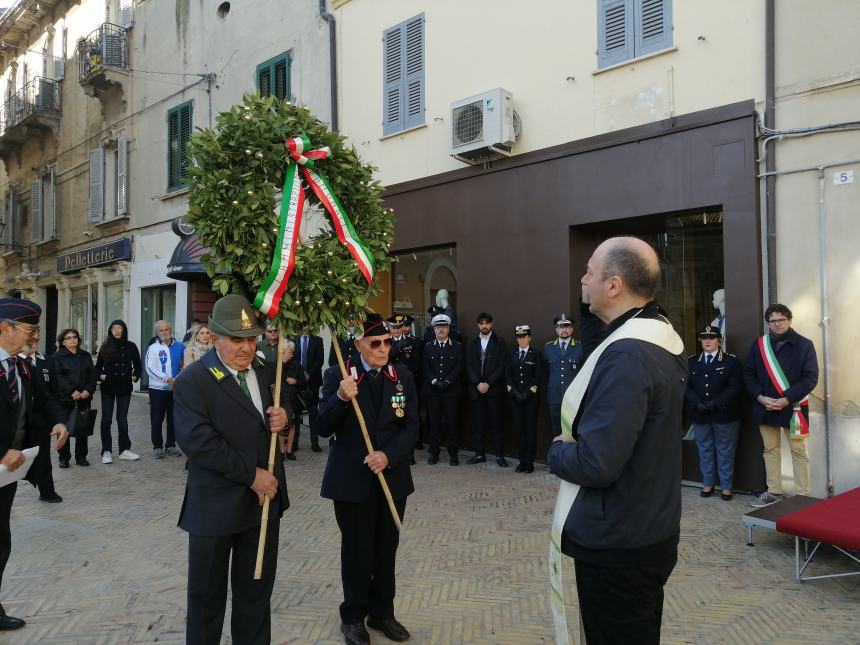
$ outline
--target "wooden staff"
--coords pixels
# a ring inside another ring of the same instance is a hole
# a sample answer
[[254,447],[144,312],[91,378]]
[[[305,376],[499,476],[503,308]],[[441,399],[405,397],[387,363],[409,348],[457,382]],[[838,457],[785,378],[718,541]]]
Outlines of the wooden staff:
[[[402,527],[402,523],[396,508],[389,487],[381,470],[377,475],[393,518],[399,531]],[[368,453],[375,452],[358,401],[357,396],[350,399],[359,422]],[[340,348],[338,336],[330,329],[334,341],[333,346],[341,372],[344,378],[348,376]]]
[[[254,576],[255,581],[262,578],[263,557],[266,540],[270,501],[269,497],[265,496],[262,510],[261,525]],[[281,381],[283,366],[282,356],[285,340],[282,330],[279,329],[279,338],[276,359],[276,375],[273,404],[275,408],[280,407],[281,387]],[[273,475],[274,471],[277,437],[276,433],[270,433],[270,441],[268,465],[268,472]]]

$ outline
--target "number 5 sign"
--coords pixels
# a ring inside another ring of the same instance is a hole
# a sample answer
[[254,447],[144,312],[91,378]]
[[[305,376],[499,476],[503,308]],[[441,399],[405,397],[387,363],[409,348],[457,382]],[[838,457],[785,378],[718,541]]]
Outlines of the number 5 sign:
[[834,172],[833,177],[833,185],[842,185],[854,183],[854,170],[842,170]]

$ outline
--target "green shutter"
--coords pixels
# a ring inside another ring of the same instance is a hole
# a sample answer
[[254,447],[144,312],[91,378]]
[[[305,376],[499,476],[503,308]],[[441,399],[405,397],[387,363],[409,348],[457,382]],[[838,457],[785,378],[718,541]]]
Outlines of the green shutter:
[[168,183],[167,190],[172,191],[185,187],[185,181],[189,159],[187,147],[192,131],[193,123],[192,102],[190,101],[168,111]]
[[290,52],[286,52],[274,58],[259,64],[256,69],[257,92],[262,96],[274,96],[280,100],[290,100],[291,96],[290,78],[291,56]]

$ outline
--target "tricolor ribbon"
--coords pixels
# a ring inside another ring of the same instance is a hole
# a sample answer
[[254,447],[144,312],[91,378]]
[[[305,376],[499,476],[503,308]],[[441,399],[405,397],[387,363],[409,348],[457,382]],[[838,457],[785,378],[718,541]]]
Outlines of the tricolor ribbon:
[[372,285],[374,270],[372,256],[357,235],[347,214],[325,178],[311,170],[316,160],[325,159],[331,155],[330,149],[326,147],[310,151],[310,140],[306,135],[288,139],[286,143],[292,163],[288,163],[281,202],[278,238],[269,274],[256,295],[254,306],[271,320],[277,315],[280,303],[295,266],[295,255],[305,199],[303,179],[331,216],[338,239],[346,246],[368,283]]
[[[789,382],[776,358],[772,348],[769,335],[767,334],[759,338],[758,344],[760,353],[771,381],[780,396],[785,397],[784,393],[790,386]],[[793,439],[803,439],[809,435],[809,425],[801,406],[808,405],[808,396],[799,401],[792,404],[793,412],[789,424],[789,436]]]

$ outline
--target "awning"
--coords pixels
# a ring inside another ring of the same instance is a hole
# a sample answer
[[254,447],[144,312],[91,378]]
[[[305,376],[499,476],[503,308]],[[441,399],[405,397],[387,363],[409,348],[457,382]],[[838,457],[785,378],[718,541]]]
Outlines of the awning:
[[205,268],[201,261],[201,257],[210,250],[199,242],[194,228],[180,217],[172,222],[172,231],[181,238],[173,253],[167,267],[167,277],[183,281],[197,281],[208,278]]

